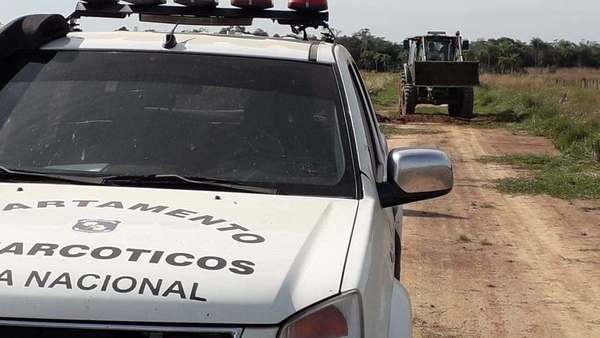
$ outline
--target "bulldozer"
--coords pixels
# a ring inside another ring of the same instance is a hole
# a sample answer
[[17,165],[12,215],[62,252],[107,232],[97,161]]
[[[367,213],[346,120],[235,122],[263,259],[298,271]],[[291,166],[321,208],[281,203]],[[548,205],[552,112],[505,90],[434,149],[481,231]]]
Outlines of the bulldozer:
[[473,118],[474,106],[474,87],[479,86],[479,62],[473,61],[465,61],[463,57],[463,51],[468,50],[470,45],[469,40],[464,40],[459,32],[452,36],[442,32],[428,32],[427,35],[414,37],[404,40],[404,47],[408,52],[408,62],[404,64],[401,72],[399,109],[402,115],[415,114],[417,104],[447,105],[449,115],[453,117],[466,118]]

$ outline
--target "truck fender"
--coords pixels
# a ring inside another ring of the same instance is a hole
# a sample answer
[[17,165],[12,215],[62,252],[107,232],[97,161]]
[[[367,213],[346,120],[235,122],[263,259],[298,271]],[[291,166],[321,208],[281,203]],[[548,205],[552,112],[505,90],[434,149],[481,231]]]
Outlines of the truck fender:
[[412,338],[412,311],[410,298],[408,293],[404,286],[399,281],[394,281],[391,306],[389,334],[389,338]]

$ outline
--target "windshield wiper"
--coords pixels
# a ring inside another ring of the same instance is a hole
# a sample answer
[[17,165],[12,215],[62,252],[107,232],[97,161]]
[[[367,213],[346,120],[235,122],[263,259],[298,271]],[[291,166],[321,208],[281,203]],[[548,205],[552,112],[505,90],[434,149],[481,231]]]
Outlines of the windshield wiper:
[[246,185],[231,181],[208,178],[185,177],[176,174],[133,176],[86,177],[64,174],[52,174],[30,171],[15,170],[0,166],[0,180],[7,180],[19,182],[46,182],[91,185],[131,185],[142,186],[146,185],[153,186],[179,186],[203,188],[213,190],[267,194],[277,194],[278,190],[271,188]]
[[125,185],[132,185],[141,186],[145,185],[154,186],[177,186],[194,187],[220,191],[242,192],[246,192],[264,194],[277,194],[278,190],[273,188],[245,185],[238,182],[211,178],[199,177],[188,177],[175,174],[159,174],[155,175],[135,176],[114,176],[104,177],[101,182],[102,184]]
[[39,182],[66,183],[73,184],[94,185],[98,185],[103,182],[97,178],[90,178],[78,176],[50,174],[46,173],[30,171],[26,171],[9,169],[3,166],[0,166],[0,180],[7,180],[19,182]]

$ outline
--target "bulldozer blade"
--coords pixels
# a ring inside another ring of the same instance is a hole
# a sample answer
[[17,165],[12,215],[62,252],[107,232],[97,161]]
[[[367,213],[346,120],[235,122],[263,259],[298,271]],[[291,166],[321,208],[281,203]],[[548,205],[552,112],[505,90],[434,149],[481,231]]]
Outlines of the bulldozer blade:
[[415,62],[414,75],[415,86],[440,87],[471,87],[480,85],[479,76],[479,62],[441,62],[436,61],[432,62]]

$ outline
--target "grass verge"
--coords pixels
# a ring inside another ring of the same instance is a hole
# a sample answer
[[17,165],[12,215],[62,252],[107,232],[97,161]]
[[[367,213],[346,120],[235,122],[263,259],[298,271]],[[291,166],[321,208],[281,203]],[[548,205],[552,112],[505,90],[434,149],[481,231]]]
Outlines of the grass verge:
[[485,160],[534,171],[533,176],[506,178],[496,182],[497,188],[503,192],[515,194],[545,194],[564,199],[600,199],[600,90],[581,87],[577,78],[600,76],[600,72],[593,70],[562,70],[557,74],[545,73],[534,69],[530,74],[520,75],[482,75],[482,85],[477,91],[475,104],[477,112],[484,115],[491,115],[500,126],[510,127],[525,131],[530,134],[548,137],[561,152],[561,156],[504,156]]
[[[580,88],[575,85],[560,87],[554,85],[555,81],[550,81],[551,74],[533,74],[529,75],[483,75],[482,80],[482,85],[477,91],[475,106],[480,115],[493,115],[498,122],[513,123],[515,127],[525,130],[534,135],[549,137],[560,151],[565,154],[588,159],[592,161],[600,161],[600,91],[593,89]],[[568,77],[568,73],[563,76]]]
[[364,72],[362,76],[365,82],[376,110],[397,110],[399,102],[399,87],[400,75],[395,73],[370,73]]
[[504,178],[496,181],[496,188],[502,192],[512,194],[545,194],[555,197],[565,199],[600,199],[600,164],[579,158],[566,155],[553,157],[545,155],[507,155],[498,157],[487,157],[480,159],[481,162],[508,165],[521,169],[532,170],[532,176]]

